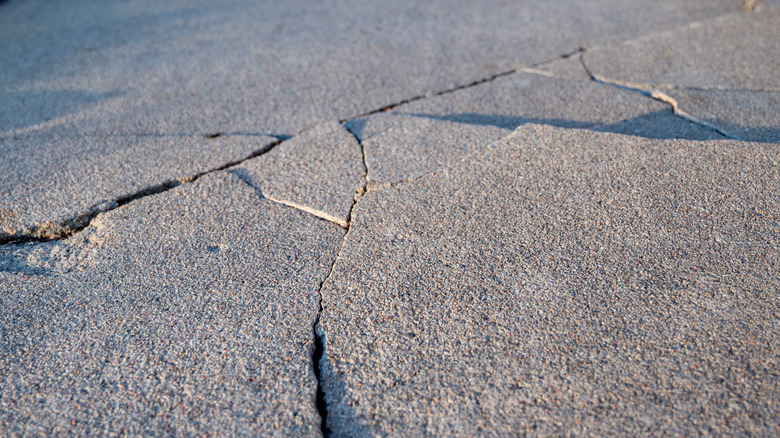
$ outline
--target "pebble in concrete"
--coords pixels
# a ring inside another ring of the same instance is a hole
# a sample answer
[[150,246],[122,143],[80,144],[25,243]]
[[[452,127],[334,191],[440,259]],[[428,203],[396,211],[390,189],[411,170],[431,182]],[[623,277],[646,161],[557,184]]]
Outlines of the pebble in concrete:
[[780,240],[780,150],[776,144],[717,141],[661,140],[527,124],[505,139],[444,172],[391,188],[371,190],[358,201],[344,249],[323,289],[324,305],[321,323],[327,339],[321,377],[332,436],[471,436],[485,434],[701,435],[773,435],[780,426],[779,332]]
[[259,198],[257,192],[231,173],[218,172],[158,195],[150,196],[98,216],[87,229],[64,241],[2,246],[0,251],[0,429],[12,435],[144,435],[261,434],[292,436],[317,436],[320,422],[315,403],[316,381],[312,371],[313,325],[318,309],[319,287],[331,267],[344,234],[344,229],[303,212]]

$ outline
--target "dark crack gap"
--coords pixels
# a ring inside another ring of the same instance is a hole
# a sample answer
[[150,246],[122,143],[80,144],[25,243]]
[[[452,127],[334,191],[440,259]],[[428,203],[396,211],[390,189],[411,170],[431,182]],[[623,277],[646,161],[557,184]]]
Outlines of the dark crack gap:
[[332,264],[328,273],[319,286],[318,291],[319,298],[318,311],[313,324],[314,348],[312,354],[312,365],[317,385],[316,394],[316,407],[320,417],[320,429],[323,436],[328,437],[332,431],[328,426],[328,404],[323,383],[325,378],[322,372],[322,362],[328,358],[326,348],[327,341],[325,331],[320,322],[324,307],[323,288],[334,272],[336,265],[342,256],[346,242],[350,234],[355,207],[360,199],[367,191],[369,179],[369,170],[364,145],[358,136],[346,126],[344,126],[356,140],[361,148],[364,170],[363,185],[357,189],[349,212],[346,231],[340,245],[338,253]]
[[66,219],[60,223],[41,225],[31,230],[27,235],[0,235],[0,245],[9,244],[17,244],[33,242],[47,242],[69,238],[85,229],[95,217],[102,213],[116,209],[139,199],[166,192],[183,184],[193,182],[206,175],[227,169],[264,154],[268,152],[290,137],[285,137],[267,144],[241,159],[232,161],[211,169],[189,176],[146,187],[134,193],[120,197],[114,200],[103,203],[104,207],[93,206],[92,211]]

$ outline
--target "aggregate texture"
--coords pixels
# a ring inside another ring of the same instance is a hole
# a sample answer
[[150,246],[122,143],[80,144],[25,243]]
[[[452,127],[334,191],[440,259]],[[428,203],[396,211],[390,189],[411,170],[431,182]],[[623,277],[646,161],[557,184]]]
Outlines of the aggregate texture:
[[525,125],[508,137],[449,170],[405,184],[369,192],[357,203],[344,249],[323,289],[322,325],[327,340],[321,368],[331,436],[516,435],[776,435],[780,429],[779,341],[780,239],[780,148],[775,144],[728,141],[658,140],[541,125]]
[[313,322],[318,310],[318,288],[331,267],[344,233],[340,227],[258,197],[256,192],[230,173],[219,172],[159,195],[149,197],[98,216],[87,229],[65,241],[3,246],[0,253],[0,431],[11,436],[92,435],[200,435],[204,434],[318,436],[320,419],[315,406],[316,381],[312,372]]

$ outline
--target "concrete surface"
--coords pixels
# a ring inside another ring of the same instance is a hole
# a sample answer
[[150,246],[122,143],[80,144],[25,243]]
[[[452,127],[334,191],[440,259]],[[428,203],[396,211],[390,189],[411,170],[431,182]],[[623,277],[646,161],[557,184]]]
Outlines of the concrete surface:
[[655,1],[599,0],[548,2],[329,2],[0,0],[0,203],[0,436],[122,435],[401,436],[511,436],[780,435],[779,317],[780,312],[778,78],[780,7],[775,0]]
[[309,212],[346,228],[355,195],[365,184],[362,180],[366,173],[361,146],[353,135],[337,122],[330,122],[315,127],[281,144],[262,156],[251,159],[229,170],[257,189],[263,197]]
[[236,176],[223,171],[157,196],[147,197],[123,208],[100,215],[86,230],[62,242],[3,246],[0,255],[0,428],[8,436],[95,435],[187,435],[207,432],[234,435],[311,435],[319,431],[319,418],[314,402],[317,383],[312,371],[313,325],[318,308],[318,288],[332,264],[344,233],[340,227],[263,199]]
[[744,140],[779,142],[780,134],[776,128],[780,123],[780,31],[780,5],[773,3],[768,5],[752,2],[758,5],[758,12],[726,15],[713,20],[694,23],[677,30],[629,41],[620,45],[600,48],[583,54],[585,62],[591,72],[599,79],[641,89],[661,91],[675,101],[680,112],[715,127],[728,136]]
[[[388,4],[357,1],[318,2],[314,1],[276,2],[181,0],[166,2],[147,0],[119,1],[74,0],[54,3],[43,0],[14,0],[5,2],[0,13],[0,89],[0,136],[8,140],[4,147],[24,151],[22,162],[3,160],[0,174],[19,169],[24,174],[35,172],[40,156],[66,155],[73,168],[57,175],[54,204],[64,204],[72,214],[62,214],[38,196],[17,195],[17,178],[2,182],[0,192],[12,192],[0,218],[0,227],[21,235],[48,222],[58,223],[104,201],[120,198],[127,192],[121,185],[107,193],[91,193],[93,184],[82,183],[78,169],[89,168],[102,180],[116,179],[130,187],[140,176],[152,186],[181,175],[160,176],[153,171],[178,165],[179,158],[194,154],[227,163],[218,144],[157,144],[169,152],[168,158],[131,145],[121,148],[147,161],[147,165],[118,169],[111,160],[98,157],[98,166],[88,161],[91,145],[82,138],[111,134],[134,135],[209,135],[218,133],[290,136],[322,121],[347,119],[415,96],[426,95],[576,51],[582,45],[617,41],[660,29],[673,29],[690,21],[715,17],[738,8],[738,0],[714,0],[705,5],[681,0],[664,0],[652,5],[636,0],[629,7],[616,0],[508,3],[499,1],[484,3],[438,1],[422,4],[410,0]],[[32,193],[48,192],[48,181],[24,183]],[[60,138],[53,144],[46,140],[55,132]]]
[[770,435],[780,430],[780,381],[778,377],[780,237],[780,148],[774,144],[719,141],[657,140],[529,124],[481,153],[446,171],[392,188],[370,192],[359,200],[344,250],[323,290],[323,325],[327,340],[324,386],[328,407],[328,423],[333,436],[597,435]]

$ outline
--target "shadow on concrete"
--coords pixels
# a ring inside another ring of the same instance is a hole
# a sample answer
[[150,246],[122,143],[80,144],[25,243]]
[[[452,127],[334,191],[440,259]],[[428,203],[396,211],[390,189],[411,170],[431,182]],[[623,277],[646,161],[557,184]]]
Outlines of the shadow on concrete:
[[609,132],[655,139],[676,139],[701,140],[724,139],[725,137],[711,129],[698,125],[676,116],[669,110],[660,110],[610,124],[604,124],[556,118],[522,117],[493,114],[467,113],[457,113],[445,115],[418,113],[404,113],[411,116],[478,125],[490,125],[506,129],[513,130],[522,125],[532,123],[572,129],[584,129],[599,132]]

